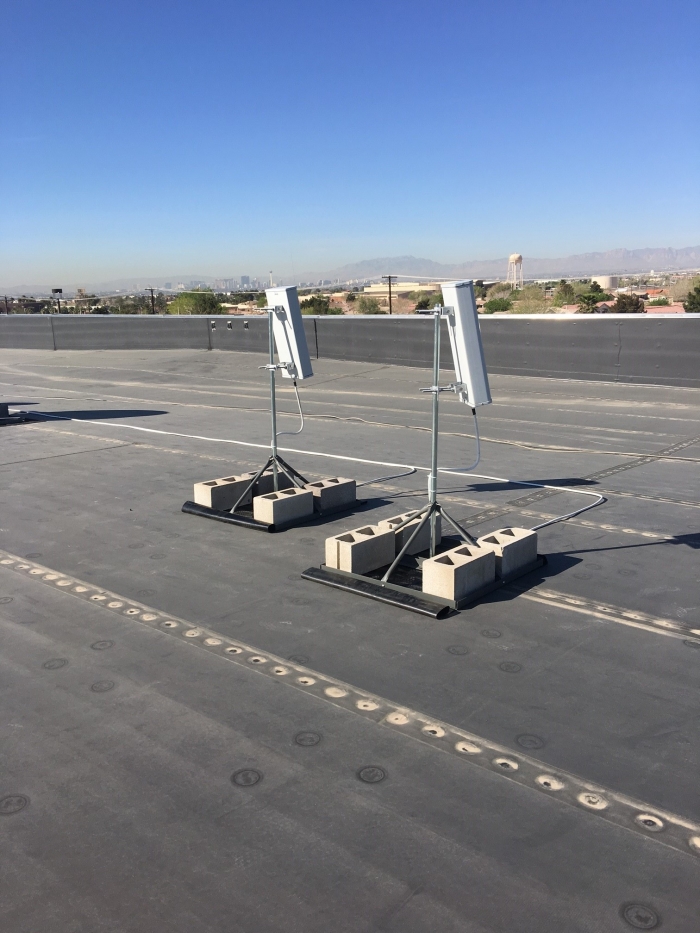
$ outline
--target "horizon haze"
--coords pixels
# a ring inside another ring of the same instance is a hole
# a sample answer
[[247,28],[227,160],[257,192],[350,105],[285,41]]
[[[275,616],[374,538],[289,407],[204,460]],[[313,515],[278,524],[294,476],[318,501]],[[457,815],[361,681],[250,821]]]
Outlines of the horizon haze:
[[[700,270],[700,245],[676,250],[669,248],[651,248],[635,250],[621,249],[550,258],[523,257],[523,267],[526,279],[586,276],[601,274],[635,274],[653,271],[659,272]],[[283,279],[283,284],[297,284],[320,279],[341,282],[375,279],[387,274],[396,274],[402,277],[445,279],[450,278],[466,278],[505,279],[508,257],[485,260],[470,260],[450,264],[413,256],[399,256],[363,260],[331,270],[316,270],[302,274],[297,281]],[[176,283],[204,282],[210,286],[215,279],[237,278],[246,272],[239,271],[234,274],[228,271],[209,277],[200,273],[174,274],[163,276],[132,276],[103,281],[82,281],[45,284],[0,285],[0,292],[13,297],[24,295],[48,295],[52,287],[62,287],[67,294],[80,287],[99,292],[149,287],[163,288],[168,281],[175,291]],[[254,271],[251,277],[265,277],[265,273]]]

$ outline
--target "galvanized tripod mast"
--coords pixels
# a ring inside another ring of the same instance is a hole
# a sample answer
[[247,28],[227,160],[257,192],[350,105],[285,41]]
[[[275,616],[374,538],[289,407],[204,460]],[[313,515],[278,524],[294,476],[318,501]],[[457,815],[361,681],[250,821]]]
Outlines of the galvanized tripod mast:
[[411,514],[393,530],[398,531],[422,515],[421,520],[391,565],[382,578],[382,582],[386,583],[409,549],[414,540],[426,523],[430,521],[430,557],[435,556],[437,545],[437,517],[441,515],[466,542],[476,544],[475,539],[458,524],[446,511],[438,500],[437,492],[438,486],[439,399],[440,393],[448,391],[460,392],[461,385],[440,386],[440,361],[441,319],[451,311],[438,305],[434,309],[434,338],[433,385],[419,391],[432,394],[431,468],[428,478],[428,504],[421,509]]
[[274,492],[279,490],[279,471],[283,473],[294,486],[304,487],[308,481],[282,458],[278,455],[277,440],[276,380],[276,371],[290,368],[290,363],[275,363],[275,347],[273,331],[273,317],[278,311],[285,312],[282,308],[269,307],[265,309],[268,315],[269,361],[266,365],[259,368],[268,370],[270,382],[270,403],[271,425],[270,455],[265,463],[257,472],[229,512],[234,513],[258,480],[268,469],[272,468]]

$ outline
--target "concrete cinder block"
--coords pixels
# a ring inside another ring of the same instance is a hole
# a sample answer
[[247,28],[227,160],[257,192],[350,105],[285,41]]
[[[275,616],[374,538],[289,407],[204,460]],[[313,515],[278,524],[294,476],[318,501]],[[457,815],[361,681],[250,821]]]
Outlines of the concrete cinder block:
[[[253,492],[253,497],[264,495],[274,491],[274,478],[272,470],[268,470],[261,475],[255,485]],[[280,470],[278,470],[278,491],[289,488],[294,486],[293,482]]]
[[[254,476],[255,472],[236,476],[232,476],[194,484],[194,501],[198,504],[223,511],[231,509]],[[250,491],[240,505],[249,505],[253,499]]]
[[395,557],[394,530],[376,525],[369,525],[326,539],[325,562],[328,567],[359,574],[364,574],[391,563]]
[[[428,549],[430,545],[430,523],[428,520],[421,530],[406,553],[413,555]],[[395,533],[395,554],[399,553],[415,530],[422,517],[415,519]],[[407,519],[411,513],[410,512],[379,521],[379,526],[393,529]],[[441,517],[438,513],[436,517],[437,545],[441,540]]]
[[528,529],[514,528],[504,528],[479,538],[478,542],[480,546],[493,550],[496,557],[496,572],[502,578],[510,575],[537,560],[537,533]]
[[[258,471],[251,471],[246,473],[194,484],[194,501],[198,504],[222,511],[230,511]],[[261,476],[254,486],[240,503],[240,507],[249,506],[255,496],[264,494],[273,491],[273,475],[269,470]],[[278,485],[280,489],[288,488],[293,484],[284,474],[278,473]]]
[[350,507],[356,503],[356,480],[337,477],[306,484],[305,488],[312,491],[317,508],[323,512],[337,510]]
[[495,581],[495,554],[493,550],[469,544],[465,544],[422,562],[422,589],[425,593],[452,600],[459,600]]
[[253,502],[253,519],[269,524],[279,525],[289,523],[312,515],[314,498],[311,491],[293,487],[254,497]]

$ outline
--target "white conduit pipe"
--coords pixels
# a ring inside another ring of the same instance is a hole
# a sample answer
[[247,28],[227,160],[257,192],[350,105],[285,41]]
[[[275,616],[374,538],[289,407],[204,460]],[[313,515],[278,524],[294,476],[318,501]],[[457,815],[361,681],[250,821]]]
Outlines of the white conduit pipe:
[[[458,470],[441,469],[437,471],[443,474],[478,478],[520,486],[552,490],[557,492],[576,494],[595,498],[596,501],[574,511],[539,524],[530,530],[538,530],[552,524],[572,518],[606,501],[603,495],[590,491],[530,482],[513,480],[506,478],[473,473],[465,473]],[[187,434],[118,423],[75,418],[38,412],[25,412],[18,410],[23,414],[35,417],[42,417],[56,420],[71,421],[113,428],[126,429],[167,436],[172,436],[209,442],[230,444],[259,449],[269,449],[269,444],[260,444],[235,440]],[[319,457],[350,462],[404,469],[408,471],[405,476],[417,471],[429,473],[431,468],[398,463],[387,462],[292,448],[278,448],[283,452],[315,457]],[[396,477],[382,477],[383,480]]]

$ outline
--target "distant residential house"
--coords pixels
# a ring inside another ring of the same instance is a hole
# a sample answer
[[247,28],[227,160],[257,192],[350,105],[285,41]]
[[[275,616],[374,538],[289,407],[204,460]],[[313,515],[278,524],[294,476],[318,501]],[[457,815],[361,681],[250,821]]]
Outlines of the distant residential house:
[[668,305],[652,306],[646,306],[646,314],[671,314],[686,313],[682,303],[673,303]]
[[[596,303],[595,313],[614,313],[616,302],[609,300]],[[573,314],[580,313],[579,304],[567,304],[555,309],[557,313],[568,314]]]

